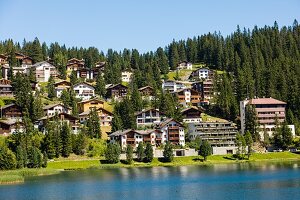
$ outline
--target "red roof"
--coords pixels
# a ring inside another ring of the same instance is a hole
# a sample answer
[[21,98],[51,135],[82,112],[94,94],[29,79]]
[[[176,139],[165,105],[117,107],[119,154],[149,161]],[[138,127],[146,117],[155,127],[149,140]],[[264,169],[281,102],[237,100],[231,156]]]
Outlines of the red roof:
[[266,104],[286,104],[286,102],[280,101],[271,97],[269,98],[264,98],[250,99],[249,103],[253,105]]

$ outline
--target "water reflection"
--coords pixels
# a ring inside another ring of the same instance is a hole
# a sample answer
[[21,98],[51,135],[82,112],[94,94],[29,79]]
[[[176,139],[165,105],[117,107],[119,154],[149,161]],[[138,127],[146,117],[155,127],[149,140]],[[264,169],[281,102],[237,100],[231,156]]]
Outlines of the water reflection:
[[23,185],[0,186],[0,199],[18,200],[27,199],[84,199],[88,200],[95,199],[156,199],[240,199],[298,199],[300,196],[300,177],[299,162],[292,162],[288,163],[254,163],[226,164],[198,166],[165,167],[143,168],[98,169],[75,171],[64,172],[60,174],[46,177],[36,177],[28,179]]

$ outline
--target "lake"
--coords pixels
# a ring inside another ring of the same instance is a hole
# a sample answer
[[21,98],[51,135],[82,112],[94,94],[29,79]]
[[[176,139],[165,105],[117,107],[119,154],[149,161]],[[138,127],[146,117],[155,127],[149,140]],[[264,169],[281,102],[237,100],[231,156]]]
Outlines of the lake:
[[285,200],[300,199],[300,162],[288,162],[284,163],[257,163],[223,164],[204,166],[159,167],[149,168],[129,168],[107,169],[95,169],[75,171],[66,171],[56,175],[27,178],[24,184],[12,185],[0,185],[0,200],[6,200],[54,199],[57,200],[68,199],[75,200],[79,199],[88,200],[101,199],[105,200],[118,199],[154,199],[156,200],[165,199],[249,199],[253,200],[262,199],[276,199]]

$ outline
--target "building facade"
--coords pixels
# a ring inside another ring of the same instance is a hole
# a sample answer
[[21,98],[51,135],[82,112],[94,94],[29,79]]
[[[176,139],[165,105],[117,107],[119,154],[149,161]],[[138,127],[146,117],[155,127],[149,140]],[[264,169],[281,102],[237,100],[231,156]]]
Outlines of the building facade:
[[150,109],[142,110],[142,111],[135,113],[136,119],[136,120],[137,127],[148,126],[146,127],[154,126],[156,124],[160,123],[162,118],[164,115],[157,109],[152,108]]
[[58,75],[56,68],[53,65],[46,61],[41,61],[43,62],[39,62],[33,65],[32,68],[34,74],[36,78],[37,82],[48,82],[48,81],[51,76],[53,77],[57,77]]
[[76,98],[84,100],[87,100],[95,96],[95,91],[94,87],[90,84],[85,82],[80,82],[82,83],[78,83],[74,85],[73,89],[75,93],[76,97]]

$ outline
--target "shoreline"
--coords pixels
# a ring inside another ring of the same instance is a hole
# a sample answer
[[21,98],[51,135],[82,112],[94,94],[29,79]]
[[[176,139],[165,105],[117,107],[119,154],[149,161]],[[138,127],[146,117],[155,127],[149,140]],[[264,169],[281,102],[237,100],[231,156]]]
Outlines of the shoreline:
[[155,157],[151,163],[135,162],[130,165],[126,164],[122,161],[118,163],[114,164],[105,164],[101,163],[102,159],[87,159],[65,160],[60,160],[48,163],[48,168],[32,169],[21,169],[4,171],[0,171],[0,185],[7,185],[20,184],[24,183],[26,177],[40,176],[44,176],[56,174],[60,173],[64,171],[72,171],[94,169],[105,169],[128,168],[151,167],[168,167],[191,166],[199,166],[225,164],[257,163],[273,163],[295,162],[300,161],[300,154],[296,154],[289,152],[276,152],[278,153],[256,154],[252,155],[249,160],[235,160],[227,155],[219,156],[209,156],[207,161],[203,161],[201,156],[178,157],[174,157],[173,161],[169,163],[164,162],[160,159],[156,158]]

